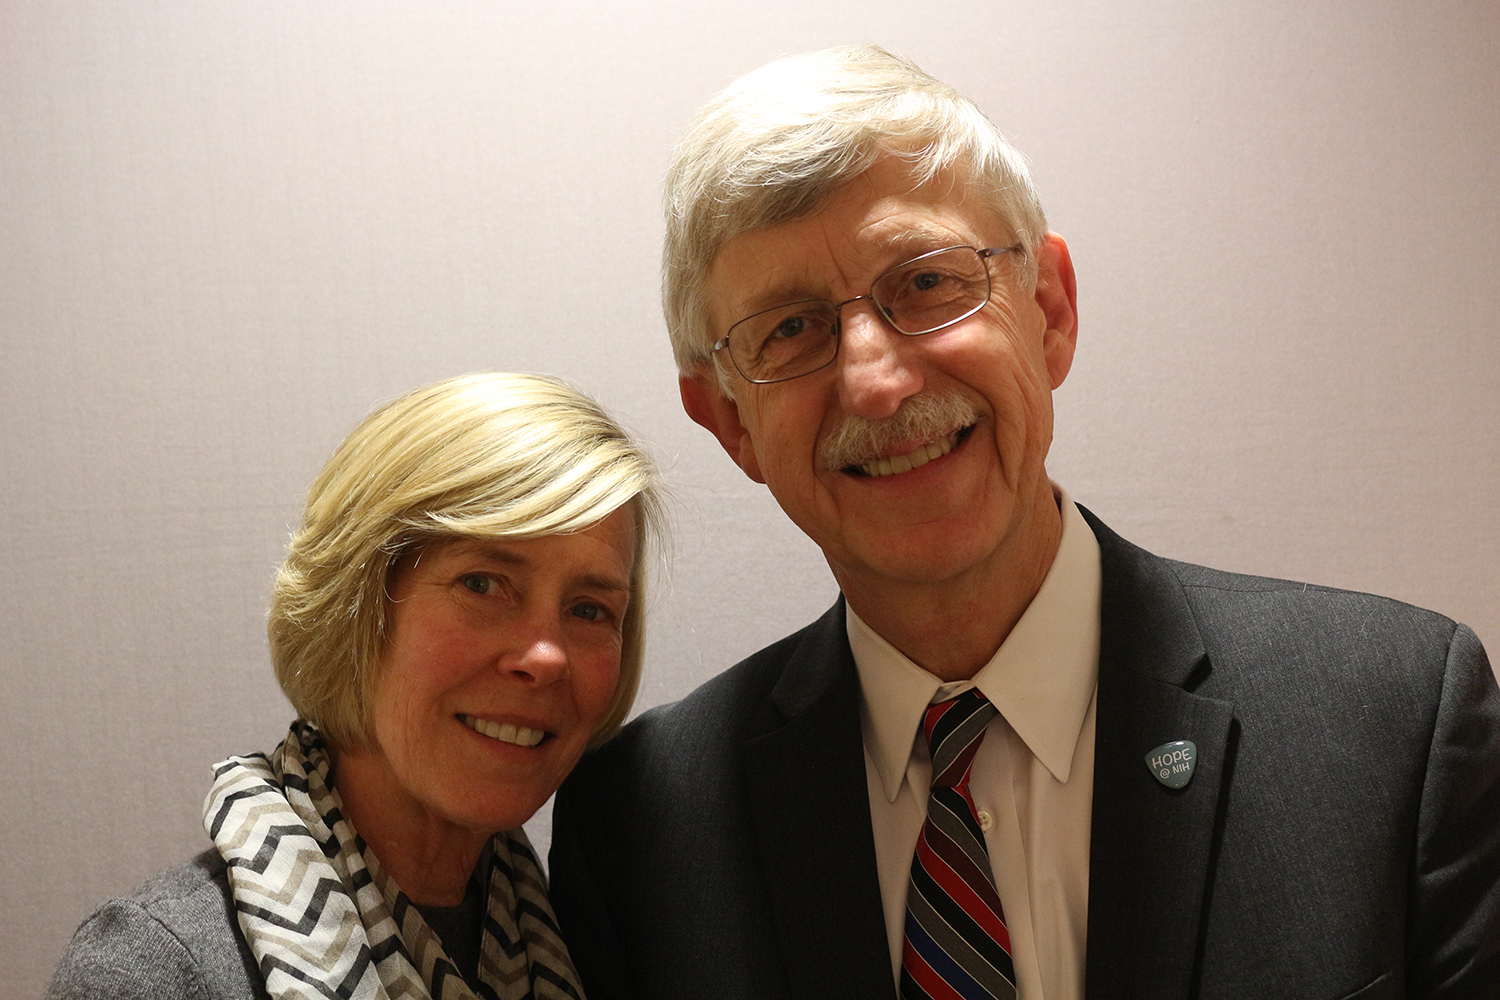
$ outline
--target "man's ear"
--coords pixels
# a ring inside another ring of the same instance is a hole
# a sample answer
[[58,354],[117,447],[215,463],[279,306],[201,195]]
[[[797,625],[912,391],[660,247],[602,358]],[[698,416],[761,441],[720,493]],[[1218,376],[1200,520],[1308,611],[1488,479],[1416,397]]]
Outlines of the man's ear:
[[1043,348],[1054,391],[1061,385],[1070,369],[1076,348],[1077,328],[1077,303],[1075,274],[1066,242],[1058,234],[1049,232],[1037,248],[1038,268],[1035,298],[1046,319]]
[[692,420],[709,430],[715,436],[734,462],[753,480],[763,484],[765,480],[760,471],[750,434],[740,421],[737,403],[722,392],[714,373],[700,369],[693,374],[679,377],[680,396],[685,410]]

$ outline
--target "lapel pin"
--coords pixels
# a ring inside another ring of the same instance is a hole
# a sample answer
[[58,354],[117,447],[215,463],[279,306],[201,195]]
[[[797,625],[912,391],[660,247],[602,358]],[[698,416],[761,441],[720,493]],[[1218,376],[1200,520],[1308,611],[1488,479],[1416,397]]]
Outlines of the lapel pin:
[[1145,757],[1145,762],[1152,774],[1163,786],[1173,789],[1180,789],[1186,786],[1192,777],[1196,763],[1197,751],[1196,745],[1190,741],[1172,741],[1164,744],[1150,751]]

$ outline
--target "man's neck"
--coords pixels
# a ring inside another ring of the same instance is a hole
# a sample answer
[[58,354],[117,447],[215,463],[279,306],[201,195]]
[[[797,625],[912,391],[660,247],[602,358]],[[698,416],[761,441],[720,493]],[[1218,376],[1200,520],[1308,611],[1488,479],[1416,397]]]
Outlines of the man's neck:
[[956,578],[930,583],[861,579],[833,570],[847,601],[862,620],[913,662],[945,682],[970,679],[994,656],[1042,586],[1058,550],[1062,534],[1062,516],[1054,502],[1038,506],[1027,531],[989,559]]

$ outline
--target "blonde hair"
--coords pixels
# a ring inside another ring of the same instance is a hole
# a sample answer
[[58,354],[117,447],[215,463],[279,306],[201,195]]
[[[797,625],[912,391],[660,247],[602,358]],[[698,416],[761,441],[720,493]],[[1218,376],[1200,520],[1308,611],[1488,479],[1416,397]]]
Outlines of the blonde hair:
[[1024,160],[973,102],[905,59],[874,45],[840,47],[777,60],[738,79],[705,104],[674,150],[665,185],[666,232],[662,266],[663,307],[679,372],[689,375],[712,357],[713,335],[704,285],[715,258],[727,241],[743,233],[810,216],[837,189],[862,174],[885,155],[908,162],[914,187],[925,184],[950,170],[995,213],[1025,250],[1017,264],[1023,286],[1035,280],[1035,245],[1046,233],[1046,221]]
[[368,746],[372,734],[369,708],[388,631],[386,586],[394,565],[403,554],[445,539],[525,539],[584,530],[629,503],[634,513],[636,552],[625,618],[619,683],[611,707],[593,742],[603,742],[621,726],[634,700],[641,673],[647,542],[659,538],[663,521],[656,465],[596,402],[557,379],[527,374],[477,373],[446,380],[412,391],[372,413],[341,443],[310,489],[304,515],[276,577],[267,628],[278,682],[300,716],[320,727],[333,747]]

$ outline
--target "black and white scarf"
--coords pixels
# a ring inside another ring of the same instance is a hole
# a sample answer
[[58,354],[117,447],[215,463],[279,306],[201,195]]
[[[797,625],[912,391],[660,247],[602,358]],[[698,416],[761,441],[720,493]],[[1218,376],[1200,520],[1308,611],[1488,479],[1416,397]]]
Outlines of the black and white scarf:
[[214,767],[215,780],[204,806],[204,825],[225,860],[238,921],[272,998],[366,998],[387,1000],[582,1000],[583,992],[556,923],[534,853],[521,829],[497,833],[491,841],[488,902],[479,962],[479,984],[472,989],[454,967],[437,936],[344,817],[338,792],[329,784],[330,756],[318,729],[299,721],[275,753],[232,757]]

